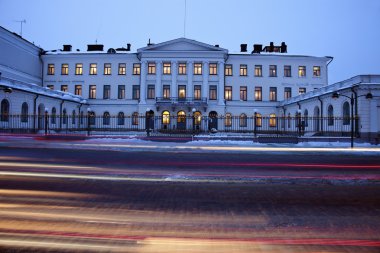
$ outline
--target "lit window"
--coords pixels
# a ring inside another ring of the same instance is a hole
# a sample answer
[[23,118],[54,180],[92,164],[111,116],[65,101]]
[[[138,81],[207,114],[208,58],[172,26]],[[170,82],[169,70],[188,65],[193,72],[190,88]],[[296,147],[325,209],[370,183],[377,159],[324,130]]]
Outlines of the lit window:
[[298,71],[299,78],[300,77],[305,77],[306,75],[306,66],[299,66]]
[[75,75],[82,75],[83,73],[83,64],[79,63],[77,63],[76,66],[75,71]]
[[262,65],[255,65],[255,77],[262,77]]
[[261,127],[262,125],[262,115],[260,113],[256,113],[256,125],[257,127]]
[[164,111],[162,114],[162,124],[170,124],[170,112],[168,111]]
[[291,98],[291,87],[285,87],[284,90],[284,99],[288,99]]
[[89,88],[89,99],[96,99],[96,85],[90,85]]
[[181,99],[185,99],[186,97],[186,86],[184,85],[179,85],[178,88],[178,98]]
[[215,85],[210,85],[209,88],[209,99],[212,100],[216,100],[217,98],[217,86]]
[[232,86],[225,86],[225,100],[231,101],[232,99]]
[[104,75],[111,75],[111,63],[105,63],[104,66]]
[[241,64],[240,67],[240,76],[247,76],[247,65],[243,64]]
[[155,85],[148,85],[148,94],[147,98],[150,99],[155,99]]
[[217,64],[215,63],[210,63],[209,66],[209,75],[217,75]]
[[245,86],[241,86],[240,89],[240,100],[245,101],[247,101],[247,87]]
[[82,85],[75,85],[75,95],[77,95],[81,96],[82,94]]
[[61,85],[61,91],[64,92],[68,92],[68,86],[66,85]]
[[171,73],[171,63],[163,63],[163,74],[166,75],[170,75]]
[[226,64],[225,67],[225,76],[232,76],[233,75],[232,72],[232,64]]
[[272,77],[276,77],[277,75],[277,66],[275,65],[270,65],[269,68],[269,76]]
[[321,75],[321,73],[320,66],[314,66],[313,69],[313,76],[316,77],[320,77]]
[[186,63],[179,63],[178,68],[178,74],[181,75],[186,75]]
[[126,73],[126,64],[124,63],[119,63],[119,66],[118,75],[125,75]]
[[170,97],[170,85],[163,85],[163,95],[164,99],[169,99]]
[[95,63],[91,63],[90,66],[90,75],[97,75],[97,64]]
[[255,101],[262,101],[262,87],[260,86],[256,86],[255,88],[255,92],[254,97],[255,95]]
[[275,87],[270,87],[269,98],[270,101],[277,101],[277,88]]
[[154,63],[148,63],[148,74],[156,74],[156,64]]
[[48,69],[47,74],[50,75],[54,75],[55,73],[55,65],[53,64],[48,64]]
[[231,113],[226,113],[225,120],[225,127],[231,127],[232,125],[232,117]]
[[140,75],[141,66],[140,63],[134,63],[133,66],[133,75]]
[[103,99],[110,99],[111,90],[110,89],[110,85],[104,85],[103,88]]
[[69,65],[67,64],[62,64],[61,67],[61,75],[68,75],[68,71]]
[[300,87],[299,90],[299,95],[306,93],[306,88],[304,87]]
[[139,123],[139,117],[138,112],[134,112],[132,115],[132,125],[138,125]]
[[194,73],[192,74],[197,75],[201,75],[202,73],[202,63],[194,63]]
[[272,127],[276,127],[276,115],[273,113],[269,115],[269,126]]
[[291,77],[291,66],[289,65],[285,65],[284,68],[284,77]]
[[194,100],[200,100],[201,98],[201,86],[199,85],[194,85]]

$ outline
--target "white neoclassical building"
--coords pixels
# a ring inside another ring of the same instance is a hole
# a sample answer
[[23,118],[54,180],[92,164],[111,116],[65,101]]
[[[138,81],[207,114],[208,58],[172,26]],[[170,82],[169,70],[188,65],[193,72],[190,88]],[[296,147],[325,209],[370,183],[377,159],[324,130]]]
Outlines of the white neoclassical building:
[[[162,119],[159,127],[172,128],[186,128],[190,125],[180,121],[169,122],[170,117],[201,116],[216,117],[220,116],[259,117],[284,117],[301,115],[305,117],[320,117],[321,121],[312,124],[316,131],[328,131],[328,123],[326,127],[321,117],[346,116],[352,112],[360,119],[355,122],[355,131],[368,138],[376,138],[380,131],[379,76],[360,76],[332,85],[328,85],[328,67],[333,57],[319,57],[288,54],[286,43],[276,46],[272,43],[268,46],[254,45],[250,48],[242,43],[240,52],[232,53],[218,45],[211,45],[185,38],[181,38],[155,44],[149,42],[147,46],[132,52],[130,44],[121,48],[106,48],[102,45],[88,45],[87,51],[74,50],[71,45],[64,45],[62,50],[44,50],[5,29],[0,27],[0,57],[1,86],[0,97],[3,113],[14,114],[32,114],[41,116],[27,122],[34,129],[42,128],[41,115],[45,112],[56,115],[85,115],[89,109],[97,116],[106,115],[121,115],[126,116],[143,115],[147,112]],[[224,122],[208,121],[204,129],[216,128],[222,130],[229,126]],[[365,98],[369,92],[373,96],[369,103]],[[341,92],[337,100],[331,97],[336,92]],[[60,128],[70,122],[59,122]],[[13,93],[6,92],[8,88],[13,88]],[[3,129],[9,123],[2,121]],[[306,123],[304,130],[312,125]],[[246,123],[247,130],[251,130],[249,124]],[[347,100],[350,105],[347,112]],[[351,107],[351,99],[355,105]]]

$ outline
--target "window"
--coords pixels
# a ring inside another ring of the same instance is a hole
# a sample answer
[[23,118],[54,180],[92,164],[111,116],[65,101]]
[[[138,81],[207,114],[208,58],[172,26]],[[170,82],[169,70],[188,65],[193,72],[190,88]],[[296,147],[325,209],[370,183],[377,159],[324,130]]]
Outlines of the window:
[[52,108],[51,117],[50,115],[51,119],[51,124],[56,124],[56,108],[54,107]]
[[125,119],[124,114],[123,112],[119,112],[117,118],[117,124],[120,125],[124,125],[125,123]]
[[277,88],[275,87],[270,87],[269,96],[269,101],[277,101]]
[[309,110],[305,109],[304,114],[304,118],[303,119],[304,123],[304,127],[308,127],[308,111]]
[[169,111],[164,111],[162,114],[162,124],[170,124],[170,115]]
[[256,113],[256,127],[262,127],[262,115],[260,113]]
[[133,85],[132,90],[132,99],[136,100],[140,99],[140,86],[138,85]]
[[77,95],[81,96],[82,94],[82,85],[75,85],[75,95]]
[[299,66],[298,71],[299,78],[300,77],[305,77],[306,75],[306,66]]
[[141,68],[141,64],[139,63],[134,63],[133,66],[133,75],[140,75]]
[[197,75],[202,75],[202,63],[194,63],[194,73],[192,74]]
[[67,113],[66,109],[63,109],[62,118],[62,124],[67,124]]
[[209,88],[209,100],[216,100],[217,98],[217,86],[215,85],[210,85]]
[[300,87],[299,90],[299,95],[306,93],[306,88],[304,87]]
[[21,122],[28,122],[28,105],[25,101],[22,105],[21,110]]
[[103,125],[109,125],[110,123],[110,116],[109,112],[104,112],[103,117]]
[[169,99],[170,97],[170,85],[163,85],[163,96],[165,99]]
[[181,75],[186,75],[186,63],[179,63],[178,68],[178,74]]
[[156,64],[151,62],[149,63],[148,64],[148,74],[152,74],[152,75],[156,74]]
[[61,75],[68,75],[68,71],[69,65],[67,64],[62,64],[61,67]]
[[186,86],[184,85],[179,85],[178,88],[178,98],[181,99],[185,99],[186,97]]
[[90,75],[97,75],[97,64],[95,63],[91,63],[90,66]]
[[240,76],[247,76],[247,65],[243,64],[241,64],[240,67]]
[[343,105],[343,125],[349,125],[350,123],[350,106],[348,102],[346,101]]
[[316,77],[320,77],[321,75],[321,73],[320,66],[314,66],[313,69],[313,76]]
[[284,90],[284,99],[288,99],[291,98],[292,94],[291,96],[291,87],[285,87]]
[[171,63],[163,63],[163,74],[166,75],[170,75],[171,73]]
[[255,101],[262,101],[262,87],[260,86],[256,86],[255,89],[255,93],[254,95]]
[[247,87],[245,86],[241,86],[240,89],[240,100],[245,101],[247,101]]
[[89,121],[89,125],[95,125],[96,121],[96,116],[95,112],[90,112],[89,115],[89,119],[88,119]]
[[126,64],[124,63],[119,63],[118,74],[119,75],[126,75]]
[[68,86],[66,85],[61,85],[61,91],[64,92],[68,92]]
[[231,127],[232,125],[232,117],[231,113],[226,113],[225,120],[225,127]]
[[110,85],[104,85],[103,88],[103,99],[110,99],[111,92],[110,87]]
[[194,100],[201,100],[201,85],[194,85]]
[[76,121],[76,113],[74,109],[72,112],[72,122],[71,120],[72,125],[75,125]]
[[285,65],[284,68],[284,77],[291,77],[291,66],[289,65]]
[[147,89],[148,93],[147,98],[150,99],[155,99],[155,85],[148,85],[148,91]]
[[47,85],[47,88],[51,89],[49,90],[54,90],[54,85]]
[[255,65],[255,75],[254,73],[255,77],[262,77],[262,65]]
[[215,63],[210,63],[209,66],[209,75],[217,75],[217,64]]
[[276,127],[276,122],[277,124],[276,119],[276,115],[273,113],[269,115],[269,126],[272,127]]
[[111,75],[111,63],[105,63],[104,66],[104,75]]
[[137,112],[134,112],[132,115],[132,125],[138,125],[139,121],[139,117]]
[[225,93],[224,97],[225,95],[225,100],[229,100],[228,101],[232,100],[232,86],[225,86]]
[[242,113],[239,118],[239,126],[242,127],[247,127],[247,115],[243,113]]
[[96,85],[90,85],[89,88],[89,99],[96,99]]
[[272,77],[276,77],[277,75],[277,66],[275,65],[270,65],[269,68],[269,76]]
[[118,85],[118,99],[125,99],[125,85]]
[[54,75],[55,73],[55,65],[53,64],[48,64],[48,69],[47,74],[50,75]]
[[333,126],[334,124],[333,108],[332,104],[331,106],[330,104],[328,107],[328,124],[329,126]]
[[232,68],[232,64],[226,64],[225,67],[225,76],[232,76],[233,75]]
[[82,75],[83,73],[83,64],[79,63],[77,63],[75,69],[75,75]]

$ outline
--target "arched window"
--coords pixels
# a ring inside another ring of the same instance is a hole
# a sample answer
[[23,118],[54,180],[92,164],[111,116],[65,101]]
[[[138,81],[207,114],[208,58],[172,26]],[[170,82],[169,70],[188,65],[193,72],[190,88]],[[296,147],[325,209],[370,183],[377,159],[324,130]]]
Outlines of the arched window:
[[350,123],[350,106],[348,102],[346,101],[343,105],[343,125],[349,125]]
[[62,118],[63,116],[62,120],[63,118],[63,124],[67,124],[67,113],[66,109],[63,110],[63,113]]
[[276,121],[276,115],[273,113],[269,115],[269,126],[272,127],[276,127],[277,122]]
[[76,113],[74,109],[72,112],[72,124],[74,125],[76,122]]
[[163,111],[162,116],[162,124],[170,124],[170,115],[169,111]]
[[231,113],[226,113],[225,118],[225,127],[231,127],[232,125],[232,117]]
[[328,107],[328,125],[330,126],[334,125],[333,107],[334,106],[330,105]]
[[22,105],[21,110],[21,122],[28,122],[28,105],[25,101]]
[[256,113],[256,127],[262,127],[262,115],[260,113]]
[[95,125],[96,121],[96,116],[95,112],[92,112],[92,110],[89,114],[89,124],[91,125]]
[[304,126],[307,127],[308,127],[308,111],[306,108],[304,111],[304,117],[303,122],[304,120]]
[[138,125],[139,123],[139,117],[138,112],[134,112],[132,115],[132,125]]
[[1,122],[2,121],[8,122],[9,120],[9,104],[8,100],[4,99],[3,99],[1,103],[0,118]]
[[243,113],[242,113],[239,118],[240,127],[246,127],[247,125],[247,115]]
[[124,125],[125,124],[125,120],[124,113],[123,112],[119,112],[118,114],[118,118],[117,119],[118,125]]
[[201,123],[202,116],[200,112],[199,111],[195,111],[193,116],[194,116],[195,125],[200,125]]
[[103,117],[103,125],[109,125],[110,123],[110,116],[109,112],[104,112]]
[[51,124],[56,124],[56,108],[54,107],[52,108],[51,117]]
[[186,113],[183,111],[179,111],[177,114],[177,123],[186,123]]

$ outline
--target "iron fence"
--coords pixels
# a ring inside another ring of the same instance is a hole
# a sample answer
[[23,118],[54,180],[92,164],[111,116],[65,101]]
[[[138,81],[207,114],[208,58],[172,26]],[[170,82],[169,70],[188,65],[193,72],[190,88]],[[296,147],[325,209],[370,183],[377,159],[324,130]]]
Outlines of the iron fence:
[[241,133],[249,133],[254,135],[269,134],[299,136],[350,136],[351,130],[351,124],[359,124],[359,117],[352,120],[348,117],[263,117],[220,116],[216,117],[204,116],[147,116],[143,115],[121,116],[113,116],[109,115],[103,116],[88,115],[84,116],[78,115],[49,115],[2,115],[0,122],[0,131],[5,132],[22,132],[33,133],[41,131],[48,133],[78,133],[83,132],[87,134],[105,132],[103,133],[138,131],[147,131],[151,133],[162,133],[173,134],[177,133],[190,134],[224,132]]

